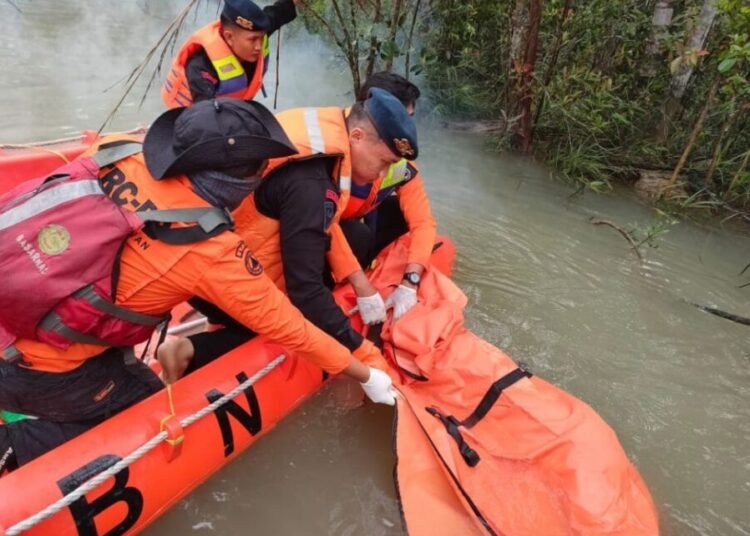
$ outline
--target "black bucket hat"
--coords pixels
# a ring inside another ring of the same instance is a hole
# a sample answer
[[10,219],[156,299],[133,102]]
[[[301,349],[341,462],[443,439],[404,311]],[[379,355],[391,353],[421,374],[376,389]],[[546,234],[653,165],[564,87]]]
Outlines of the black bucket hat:
[[195,103],[190,107],[169,110],[157,118],[149,129],[144,139],[143,150],[145,161],[151,175],[158,180],[175,175],[207,170],[221,170],[257,169],[264,160],[291,155],[298,152],[272,113],[260,103],[235,99],[217,99]]

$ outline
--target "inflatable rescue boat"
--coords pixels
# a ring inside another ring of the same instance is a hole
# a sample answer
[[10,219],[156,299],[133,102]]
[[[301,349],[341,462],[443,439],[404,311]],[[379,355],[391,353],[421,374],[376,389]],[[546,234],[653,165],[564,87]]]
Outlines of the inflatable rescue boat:
[[[401,394],[397,405],[394,448],[397,460],[395,476],[406,531],[413,535],[496,534],[506,536],[554,535],[649,536],[658,534],[658,518],[648,490],[611,429],[588,405],[542,380],[463,327],[464,296],[448,277],[456,254],[449,239],[440,237],[420,288],[418,305],[396,323],[386,322],[382,332],[370,330],[393,367],[392,377]],[[138,532],[249,446],[324,384],[326,376],[320,369],[259,336],[95,428],[0,479],[0,535],[68,535],[126,534]],[[22,181],[48,173],[81,153],[97,136],[89,131],[81,137],[23,146],[0,146],[0,194]],[[375,261],[371,280],[385,295],[399,283],[405,265],[408,236],[386,249]],[[185,304],[173,313],[171,333],[200,329],[202,323]],[[336,301],[348,311],[357,299],[348,286],[336,289]],[[356,329],[364,330],[358,318],[352,320]]]

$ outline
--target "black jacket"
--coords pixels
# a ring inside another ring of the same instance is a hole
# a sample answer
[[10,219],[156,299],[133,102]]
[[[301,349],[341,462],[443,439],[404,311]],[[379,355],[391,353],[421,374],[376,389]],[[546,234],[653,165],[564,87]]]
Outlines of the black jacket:
[[280,243],[284,277],[289,298],[307,319],[352,351],[362,345],[363,337],[352,328],[348,318],[336,303],[326,281],[330,272],[325,257],[330,245],[330,237],[327,232],[337,205],[331,198],[338,198],[338,190],[331,179],[335,159],[317,158],[292,163],[284,166],[269,176],[254,193],[256,207],[260,213],[280,222]]

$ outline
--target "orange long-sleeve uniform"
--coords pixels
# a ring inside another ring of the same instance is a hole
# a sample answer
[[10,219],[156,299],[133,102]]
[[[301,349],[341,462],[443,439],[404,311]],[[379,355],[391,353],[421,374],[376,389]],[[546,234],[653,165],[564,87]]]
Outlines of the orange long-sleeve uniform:
[[[430,204],[424,187],[424,183],[416,163],[402,160],[391,166],[386,174],[371,185],[360,186],[352,183],[351,195],[341,219],[358,219],[377,209],[381,202],[395,191],[401,210],[408,225],[411,236],[411,241],[407,263],[413,263],[425,266],[430,257],[436,236],[437,226],[432,214]],[[354,272],[361,269],[339,225],[332,225],[331,230],[332,243],[328,257],[335,279],[341,282]]]
[[[215,304],[250,329],[269,338],[315,363],[328,372],[338,373],[349,365],[352,356],[348,350],[306,320],[270,279],[238,234],[228,231],[196,243],[181,245],[168,244],[150,237],[142,230],[126,240],[121,256],[115,303],[137,312],[152,315],[162,315],[178,304],[196,295]],[[193,192],[188,177],[181,176],[155,181],[148,172],[141,153],[117,162],[114,167],[103,170],[101,174],[104,189],[113,200],[126,208],[139,207],[165,209],[204,207],[208,204]],[[21,339],[14,344],[36,371],[63,372],[75,368],[88,359],[101,353],[105,348],[98,345],[75,343],[65,350],[40,342]]]

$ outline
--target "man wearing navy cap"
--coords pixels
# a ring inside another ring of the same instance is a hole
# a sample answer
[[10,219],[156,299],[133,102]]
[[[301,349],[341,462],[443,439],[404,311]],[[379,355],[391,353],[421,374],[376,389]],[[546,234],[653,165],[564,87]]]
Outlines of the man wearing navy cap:
[[[271,160],[258,189],[233,213],[237,230],[263,266],[267,275],[286,291],[292,303],[315,325],[333,337],[365,364],[379,368],[388,368],[381,353],[374,345],[353,329],[348,317],[336,303],[326,281],[332,268],[337,281],[350,281],[356,293],[359,311],[366,323],[382,322],[385,318],[385,303],[357,263],[351,272],[339,264],[329,244],[338,237],[345,239],[338,222],[348,202],[352,184],[371,182],[384,175],[390,166],[404,158],[412,160],[418,155],[416,125],[400,101],[384,90],[374,88],[365,101],[354,104],[349,112],[341,108],[300,108],[280,112],[276,117],[299,152],[295,155]],[[196,361],[203,363],[211,359],[215,342],[204,340],[209,336],[199,335],[162,345],[159,358],[168,369],[178,353],[183,363],[195,356]],[[223,338],[239,338],[225,331]],[[230,332],[242,328],[235,325],[227,328]]]
[[247,100],[253,99],[257,93],[263,89],[263,77],[267,69],[270,51],[268,37],[282,26],[296,19],[296,5],[300,0],[277,0],[273,5],[261,8],[251,0],[226,0],[220,18],[195,32],[183,45],[174,59],[161,92],[162,98],[168,108],[188,106],[195,102],[220,97],[232,97]]
[[[436,239],[437,226],[434,220],[422,177],[416,162],[403,159],[390,167],[387,173],[374,182],[352,185],[351,198],[342,216],[341,227],[355,256],[346,256],[347,248],[334,241],[331,249],[343,251],[342,263],[352,272],[360,265],[366,268],[383,248],[405,233],[410,233],[408,255],[403,278],[396,290],[389,297],[387,305],[393,305],[394,319],[398,319],[409,311],[417,302],[417,288],[421,280],[421,275],[430,258]],[[418,87],[398,74],[384,71],[372,74],[362,86],[358,99],[364,101],[372,88],[384,89],[400,100],[410,115],[414,115],[416,102],[420,95]]]

